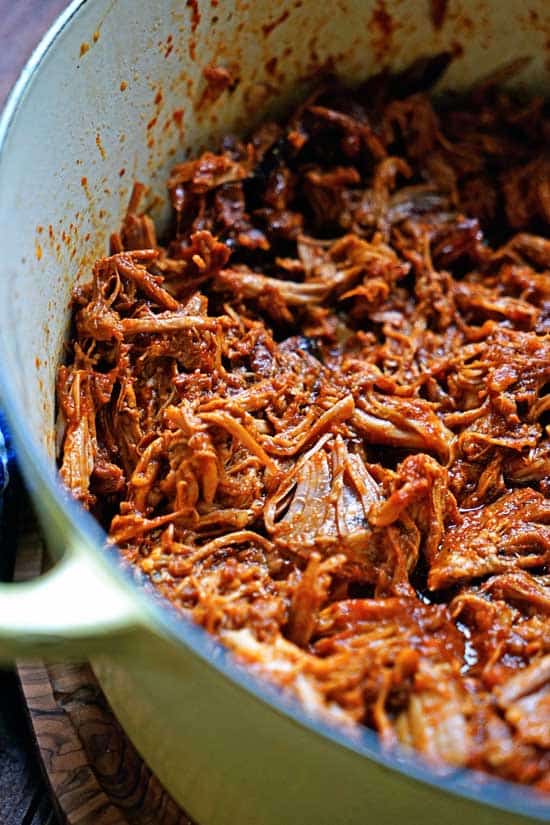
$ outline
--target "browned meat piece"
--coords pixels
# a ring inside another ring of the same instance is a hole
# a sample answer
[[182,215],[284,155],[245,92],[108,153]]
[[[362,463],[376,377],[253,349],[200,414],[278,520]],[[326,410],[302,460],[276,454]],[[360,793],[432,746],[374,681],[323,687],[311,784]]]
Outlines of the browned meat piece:
[[417,94],[404,99],[390,102],[387,106],[384,113],[384,126],[388,136],[388,142],[393,143],[399,135],[402,139],[407,159],[418,160],[424,160],[430,157],[438,142],[439,136],[439,123],[438,118],[427,97],[421,94]]
[[[219,639],[252,669],[298,697],[309,710],[345,727],[363,723],[377,730],[385,746],[415,748],[433,763],[469,767],[550,792],[550,243],[549,108],[541,98],[520,101],[499,86],[519,68],[516,63],[480,83],[470,94],[432,103],[426,92],[452,59],[444,54],[420,62],[396,76],[384,72],[351,91],[329,79],[301,103],[286,123],[264,123],[245,139],[227,135],[218,147],[176,165],[167,184],[174,214],[161,246],[145,209],[145,187],[136,182],[120,230],[111,236],[111,255],[95,263],[92,280],[75,288],[66,364],[57,371],[62,481],[101,521],[127,563],[141,569],[161,595]],[[236,67],[207,66],[202,106],[238,82]],[[432,8],[436,28],[443,23],[444,3]]]
[[155,315],[151,314],[137,318],[124,319],[120,323],[124,335],[129,336],[145,333],[166,333],[194,329],[216,330],[219,325],[218,319],[188,315],[180,313],[159,313]]
[[528,665],[550,651],[549,590],[548,577],[532,575],[524,570],[495,575],[482,584],[465,589],[452,600],[450,607],[453,617],[468,630],[468,658],[466,664],[469,677],[479,678],[485,687],[490,690],[507,683],[507,679],[520,667]]
[[363,695],[370,706],[373,721],[388,743],[398,741],[421,750],[429,759],[449,761],[454,764],[466,764],[471,745],[467,719],[470,704],[467,693],[461,682],[457,668],[461,647],[460,636],[448,618],[445,609],[421,606],[406,599],[388,599],[375,602],[369,600],[343,601],[322,611],[318,625],[319,638],[314,647],[325,657],[343,656],[355,648],[361,651],[361,656],[370,666],[370,671],[363,671]]
[[356,190],[355,187],[361,182],[361,178],[357,170],[353,167],[337,167],[328,171],[324,171],[320,168],[309,169],[305,174],[304,193],[315,216],[316,227],[331,226],[345,226],[346,218],[349,222],[346,207],[346,203]]
[[511,677],[504,686],[496,690],[498,704],[505,712],[506,718],[518,731],[520,739],[525,743],[537,745],[543,748],[550,748],[550,654],[534,662],[527,668],[518,672],[515,676]]
[[[479,409],[471,421],[467,421],[458,438],[459,449],[467,459],[474,460],[492,447],[503,447],[518,451],[536,448],[543,432],[537,421],[543,411],[545,402],[541,394],[550,378],[550,339],[548,335],[537,335],[502,328],[492,332],[483,343],[464,348],[455,372],[449,378],[451,392],[457,405],[463,410]],[[521,407],[526,411],[519,415]]]
[[100,341],[109,341],[113,339],[121,339],[124,333],[123,326],[120,316],[109,308],[109,304],[100,298],[90,302],[83,307],[76,315],[76,323],[79,336],[83,339],[90,338]]
[[320,554],[315,551],[310,556],[304,573],[299,576],[299,580],[294,590],[290,606],[287,633],[289,640],[301,647],[307,646],[315,630],[320,608],[326,603],[333,573],[337,573],[347,562],[346,556],[341,554],[322,560]]
[[520,328],[535,329],[540,312],[528,302],[509,297],[500,297],[496,291],[484,288],[478,284],[471,284],[464,281],[455,284],[454,295],[458,308],[467,319],[506,318]]
[[135,283],[138,288],[150,299],[165,309],[173,311],[179,309],[179,304],[159,283],[160,279],[150,274],[144,265],[137,263],[132,256],[123,253],[113,257],[113,263],[115,268],[121,277]]
[[153,221],[147,214],[139,214],[138,210],[146,191],[144,184],[136,183],[133,188],[126,215],[120,233],[111,235],[111,253],[118,253],[133,250],[153,249],[157,247],[156,233]]
[[[422,714],[426,726],[421,733],[419,724],[414,733],[416,744],[432,758],[449,758],[457,764],[463,764],[467,756],[469,735],[464,717],[469,702],[460,684],[455,667],[461,647],[460,635],[442,608],[420,605],[413,600],[395,598],[378,600],[366,599],[342,600],[322,609],[318,616],[309,650],[303,651],[280,638],[268,646],[255,640],[249,630],[222,634],[223,640],[261,674],[267,675],[288,686],[315,712],[327,713],[338,721],[345,719],[338,707],[343,708],[349,718],[366,721],[377,729],[387,744],[392,745],[401,739],[404,744],[412,744],[405,720],[408,714],[412,717]],[[449,698],[455,690],[458,707],[445,709],[446,724],[436,731],[437,717],[444,697]],[[462,741],[451,739],[453,731],[462,732]],[[442,697],[439,707],[434,699],[435,695]],[[448,682],[447,688],[442,682],[442,673]]]
[[[264,311],[279,320],[292,321],[292,310],[305,309],[337,297],[348,298],[353,297],[374,298],[375,303],[387,296],[391,285],[397,280],[407,274],[409,267],[400,261],[390,248],[381,243],[372,244],[353,236],[344,236],[329,247],[325,253],[316,248],[313,256],[308,247],[313,245],[303,238],[300,249],[302,263],[296,262],[296,269],[305,273],[305,281],[299,282],[271,277],[252,271],[246,267],[222,270],[216,278],[215,289],[233,292],[240,299],[256,301]],[[351,290],[362,279],[362,285]]]
[[550,443],[547,441],[541,441],[538,446],[531,449],[526,454],[514,455],[506,462],[504,469],[506,477],[511,483],[520,484],[532,483],[550,478]]
[[256,300],[264,310],[277,320],[291,322],[293,317],[290,309],[304,308],[316,303],[322,302],[329,294],[331,286],[323,281],[304,283],[298,283],[290,281],[284,281],[254,272],[245,267],[222,270],[215,281],[218,289],[233,293],[237,298],[247,300]]
[[62,414],[65,421],[65,432],[63,448],[63,460],[60,471],[61,477],[74,496],[88,507],[94,500],[90,494],[90,478],[93,471],[97,448],[95,424],[95,409],[91,395],[91,376],[86,372],[69,368],[61,367],[58,376],[58,398]]
[[437,762],[443,761],[453,765],[462,766],[467,764],[473,744],[467,718],[470,711],[468,696],[458,675],[451,667],[442,664],[438,666],[425,662],[415,674],[415,684],[407,708],[399,714],[394,725],[399,741],[403,744],[421,751],[429,760]]
[[360,456],[349,452],[342,438],[338,435],[333,439],[322,439],[295,464],[266,503],[264,517],[267,530],[277,545],[294,554],[307,557],[317,547],[325,556],[345,548],[348,565],[353,569],[369,568],[375,561],[377,549],[373,544],[368,520],[371,507],[381,499],[378,486],[368,472]]
[[183,192],[185,188],[194,194],[201,194],[224,183],[242,180],[248,173],[247,166],[233,160],[228,153],[217,155],[206,151],[199,159],[185,162],[174,167],[168,182],[168,187],[171,194],[174,207],[178,212],[183,204]]
[[514,571],[491,578],[483,585],[482,590],[490,593],[492,597],[503,599],[511,603],[517,604],[523,609],[532,608],[534,612],[550,615],[550,576],[539,576],[535,577],[524,571]]
[[519,263],[526,262],[537,266],[543,269],[548,269],[550,266],[550,240],[540,236],[527,233],[518,233],[511,238],[511,240],[500,249],[495,252],[495,257],[508,257]]
[[550,161],[545,156],[529,162],[525,165],[508,171],[503,177],[502,186],[505,199],[506,214],[510,226],[515,229],[525,228],[535,218],[540,218],[546,225],[550,224]]
[[391,484],[391,492],[387,500],[374,507],[370,515],[371,523],[378,526],[388,526],[402,517],[405,512],[418,527],[424,540],[423,551],[430,565],[436,557],[448,524],[457,519],[458,515],[455,499],[448,489],[447,471],[431,457],[423,454],[420,454],[406,458],[399,467],[396,475]]
[[341,112],[319,105],[310,105],[307,110],[319,119],[339,128],[345,133],[349,142],[356,140],[361,142],[372,154],[377,159],[383,158],[386,154],[386,150],[382,141],[368,123],[364,110],[360,112],[360,118],[356,118],[348,114]]
[[354,424],[361,435],[370,443],[413,449],[421,451],[433,452],[444,461],[448,458],[454,438],[453,433],[448,430],[433,410],[432,405],[422,399],[414,399],[392,396],[384,396],[371,392],[359,401],[360,407],[354,415]]
[[184,246],[180,243],[177,250],[177,259],[163,257],[156,262],[156,268],[164,275],[168,291],[175,296],[188,295],[190,291],[217,274],[226,263],[230,254],[230,250],[224,243],[220,243],[209,231],[198,231],[191,234],[190,243]]
[[527,488],[511,492],[491,504],[469,513],[463,513],[459,523],[448,529],[429,571],[428,580],[429,587],[434,590],[471,579],[516,568],[522,569],[541,566],[550,563],[550,504],[541,494]]

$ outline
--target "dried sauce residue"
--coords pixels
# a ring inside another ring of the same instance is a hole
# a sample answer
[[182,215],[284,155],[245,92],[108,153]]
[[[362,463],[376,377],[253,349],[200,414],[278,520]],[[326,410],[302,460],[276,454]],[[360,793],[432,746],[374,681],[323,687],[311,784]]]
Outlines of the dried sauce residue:
[[[89,51],[91,47],[90,43],[85,41],[81,43],[80,48],[79,54],[80,58],[86,55]],[[100,31],[94,31],[92,38],[92,42],[94,45],[99,41],[100,37]]]
[[267,61],[265,65],[266,71],[267,73],[272,75],[275,74],[277,67],[278,62],[278,58],[276,57],[272,57]]
[[169,57],[173,50],[174,46],[173,39],[173,35],[170,34],[167,39],[166,44],[166,48],[164,53],[164,57],[167,59]]
[[388,11],[385,0],[377,0],[371,16],[368,22],[368,27],[371,34],[371,40],[376,62],[380,64],[386,61],[393,47],[393,35],[398,26],[397,22],[393,18]]
[[178,109],[173,111],[172,117],[177,126],[181,130],[183,127],[184,113],[184,109]]
[[441,29],[445,21],[448,5],[448,0],[430,0],[430,14],[433,26],[437,30]]
[[289,10],[285,10],[279,17],[267,24],[262,25],[262,30],[265,37],[267,37],[280,25],[287,20],[290,14]]
[[[473,769],[550,791],[550,435],[550,163],[548,152],[550,113],[542,98],[517,99],[488,79],[470,94],[433,103],[426,92],[450,62],[447,54],[422,61],[396,78],[385,72],[352,91],[329,81],[308,96],[286,122],[264,122],[246,140],[227,135],[219,148],[175,165],[167,183],[174,217],[161,244],[144,205],[145,187],[136,183],[121,228],[110,237],[110,255],[95,262],[91,282],[76,287],[67,362],[58,369],[57,398],[64,431],[60,476],[75,496],[101,520],[126,562],[145,574],[157,591],[261,674],[346,729],[362,723],[377,731],[385,748],[414,747],[433,763]],[[378,3],[378,28],[391,38],[392,25]]]
[[100,133],[98,132],[95,137],[95,142],[98,150],[103,160],[107,159],[106,158],[106,153],[101,138]]
[[147,138],[147,146],[151,149],[155,146],[156,140],[152,133],[160,120],[161,113],[164,103],[164,94],[161,87],[158,87],[155,92],[154,103],[155,109],[154,113],[146,124]]
[[186,0],[186,6],[191,9],[191,28],[193,33],[195,32],[200,22],[201,18],[198,2],[198,0]]

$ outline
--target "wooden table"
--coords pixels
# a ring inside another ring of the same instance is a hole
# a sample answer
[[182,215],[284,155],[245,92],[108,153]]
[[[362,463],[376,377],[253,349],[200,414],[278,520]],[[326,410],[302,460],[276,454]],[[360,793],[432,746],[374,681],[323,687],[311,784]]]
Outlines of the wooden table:
[[[40,772],[39,761],[30,737],[25,716],[21,706],[21,698],[16,677],[11,671],[0,671],[0,824],[5,825],[57,825],[48,793]],[[4,103],[6,96],[34,47],[54,19],[67,4],[67,0],[0,0],[0,106]],[[9,578],[14,550],[15,525],[20,491],[15,483],[7,494],[4,511],[4,523],[0,530],[0,577]]]
[[68,5],[68,0],[0,0],[0,105],[3,103],[10,89],[33,49],[60,11]]

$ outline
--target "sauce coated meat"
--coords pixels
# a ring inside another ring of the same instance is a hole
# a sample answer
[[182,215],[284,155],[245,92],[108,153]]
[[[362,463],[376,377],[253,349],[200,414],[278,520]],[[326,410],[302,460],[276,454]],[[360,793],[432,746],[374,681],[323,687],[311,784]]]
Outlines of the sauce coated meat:
[[307,707],[344,725],[362,723],[375,729],[388,747],[402,742],[434,762],[474,768],[550,791],[550,239],[550,112],[541,98],[520,102],[488,84],[435,106],[413,83],[380,76],[352,92],[329,82],[302,103],[286,123],[265,123],[244,141],[228,136],[219,150],[176,165],[167,184],[175,216],[171,231],[161,244],[144,209],[144,188],[136,184],[123,226],[111,239],[111,255],[95,263],[92,283],[76,288],[68,362],[58,370],[58,402],[65,429],[60,473],[67,487],[105,524],[126,561],[145,572],[159,593],[228,646],[249,668],[299,696]]

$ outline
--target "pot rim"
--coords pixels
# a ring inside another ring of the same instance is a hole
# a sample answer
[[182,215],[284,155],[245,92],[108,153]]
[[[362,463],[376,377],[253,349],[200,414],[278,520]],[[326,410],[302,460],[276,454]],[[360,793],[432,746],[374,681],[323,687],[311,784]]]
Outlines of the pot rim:
[[[155,627],[175,642],[183,645],[221,675],[247,692],[254,699],[298,725],[344,749],[371,760],[387,770],[397,772],[410,782],[422,782],[438,790],[502,810],[540,821],[550,821],[550,801],[528,787],[494,778],[470,769],[447,767],[440,769],[430,765],[417,753],[398,748],[390,751],[383,748],[379,736],[371,729],[361,726],[351,735],[307,711],[297,698],[287,695],[266,680],[256,677],[237,661],[232,652],[204,630],[179,614],[169,602],[151,593],[145,586],[145,577],[121,566],[117,549],[113,547],[104,552],[106,535],[95,519],[68,495],[25,421],[24,410],[10,377],[8,366],[0,358],[0,398],[16,444],[27,484],[32,487],[33,496],[45,494],[47,500],[82,537],[92,552],[107,560],[107,568],[119,585],[130,591],[143,608],[143,615],[151,617]],[[59,36],[78,16],[80,11],[91,0],[73,0],[55,20],[29,58],[9,96],[0,117],[0,165],[5,161],[5,145],[27,92],[39,73],[43,61],[55,48]]]

